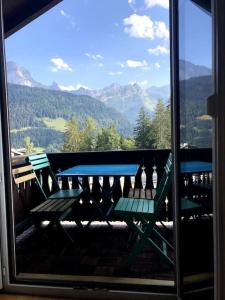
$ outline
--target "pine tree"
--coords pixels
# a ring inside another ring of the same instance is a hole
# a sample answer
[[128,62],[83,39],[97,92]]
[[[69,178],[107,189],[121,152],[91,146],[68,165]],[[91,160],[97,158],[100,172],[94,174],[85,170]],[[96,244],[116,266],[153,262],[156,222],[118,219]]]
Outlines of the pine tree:
[[63,148],[64,152],[78,152],[80,149],[81,138],[80,133],[78,122],[74,117],[72,120],[68,121],[65,127],[66,127],[64,138],[64,146]]
[[102,128],[100,132],[98,134],[97,139],[96,150],[100,151],[109,150],[120,150],[120,142],[121,138],[119,134],[117,133],[115,124],[111,124],[108,128]]
[[136,120],[136,125],[134,129],[134,136],[135,144],[138,149],[148,149],[152,148],[153,144],[152,128],[152,124],[150,116],[148,114],[143,107],[140,110],[137,121]]
[[170,106],[166,106],[163,102],[162,100],[159,100],[156,106],[155,113],[152,124],[153,129],[154,145],[153,143],[154,148],[160,149],[171,148],[171,131],[170,110]]
[[81,135],[81,141],[80,150],[83,151],[91,151],[95,150],[96,146],[96,142],[97,136],[99,129],[98,129],[96,121],[92,118],[91,117],[87,117],[87,118],[85,121],[85,126],[80,135]]

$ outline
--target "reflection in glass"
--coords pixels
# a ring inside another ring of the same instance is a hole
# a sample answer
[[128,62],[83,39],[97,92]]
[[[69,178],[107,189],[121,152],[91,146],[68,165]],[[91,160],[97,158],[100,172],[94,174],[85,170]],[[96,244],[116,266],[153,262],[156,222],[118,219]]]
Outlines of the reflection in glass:
[[[179,48],[180,104],[180,155],[181,159],[180,172],[180,181],[181,217],[181,260],[183,283],[186,289],[190,289],[191,286],[200,287],[207,285],[212,280],[213,272],[213,239],[212,224],[213,220],[212,209],[212,155],[211,151],[212,143],[212,122],[210,116],[207,115],[207,99],[212,93],[212,64],[211,57],[212,53],[211,48],[212,43],[211,26],[211,16],[208,10],[210,1],[203,1],[201,6],[195,1],[187,1],[179,0]],[[182,207],[185,198],[186,208]]]

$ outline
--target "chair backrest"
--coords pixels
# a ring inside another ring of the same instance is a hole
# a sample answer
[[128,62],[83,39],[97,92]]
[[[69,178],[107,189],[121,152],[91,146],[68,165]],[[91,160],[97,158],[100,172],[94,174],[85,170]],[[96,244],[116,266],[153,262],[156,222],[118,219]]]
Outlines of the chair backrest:
[[169,191],[171,186],[172,176],[171,174],[172,170],[172,154],[170,153],[165,166],[164,168],[164,172],[157,189],[156,192],[154,199],[155,203],[155,209],[154,207],[155,212],[154,214],[154,218],[156,221],[159,217],[164,204],[165,204],[165,200],[167,195]]
[[[46,183],[44,187],[40,181],[40,174],[41,172],[42,176],[46,175],[48,178],[50,175],[52,182],[52,190],[54,190],[54,192],[61,190],[60,189],[58,182],[52,170],[50,163],[46,154],[44,153],[45,154],[40,154],[32,155],[27,157],[27,161],[31,164],[37,176],[37,180],[39,181],[40,188],[44,189],[46,185],[46,187],[49,189],[48,186],[48,180],[47,178]],[[46,194],[50,194],[50,191],[45,189],[44,193]]]
[[24,228],[25,224],[24,220],[26,220],[29,215],[29,211],[34,207],[39,199],[32,196],[35,195],[36,197],[36,191],[34,195],[33,193],[35,187],[36,175],[31,165],[24,166],[17,166],[12,168],[13,190],[13,201],[14,219],[16,232],[20,232],[20,229]]
[[18,185],[22,183],[25,183],[29,181],[33,181],[38,190],[43,201],[47,199],[47,198],[46,194],[42,188],[34,170],[32,165],[28,165],[24,166],[15,168],[12,169],[12,172],[15,184]]
[[18,184],[26,182],[32,180],[36,179],[36,174],[35,174],[31,165],[27,165],[25,166],[19,167],[12,169],[12,172],[15,184],[19,185]]

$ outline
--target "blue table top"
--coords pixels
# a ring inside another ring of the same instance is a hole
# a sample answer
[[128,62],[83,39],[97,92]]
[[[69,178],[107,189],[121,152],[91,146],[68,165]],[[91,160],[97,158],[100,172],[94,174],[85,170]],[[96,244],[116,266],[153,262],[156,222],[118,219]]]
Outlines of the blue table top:
[[97,165],[78,165],[74,167],[68,169],[55,175],[61,177],[83,176],[135,176],[137,173],[139,166],[138,164],[101,164]]
[[208,172],[212,172],[212,164],[211,162],[199,161],[184,161],[186,162],[181,162],[181,173],[189,173]]

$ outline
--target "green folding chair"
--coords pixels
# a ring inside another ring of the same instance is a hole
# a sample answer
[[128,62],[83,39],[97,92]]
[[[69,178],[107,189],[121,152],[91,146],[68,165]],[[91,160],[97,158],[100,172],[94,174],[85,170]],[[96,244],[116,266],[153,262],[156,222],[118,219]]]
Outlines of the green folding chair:
[[[50,163],[46,154],[39,154],[35,155],[32,155],[27,158],[27,160],[32,166],[36,174],[39,187],[42,191],[46,198],[51,199],[76,199],[80,196],[83,191],[82,189],[71,189],[61,190],[58,182],[52,170]],[[40,177],[40,173],[41,172],[43,177],[47,175],[47,179],[42,185],[41,182]],[[52,189],[53,193],[50,192],[48,182],[49,177],[51,178],[52,182]]]
[[[165,204],[166,197],[171,187],[171,183],[172,159],[172,155],[170,154],[165,166],[163,175],[156,191],[154,199],[130,198],[120,198],[114,210],[114,215],[125,221],[131,230],[138,235],[138,236],[128,258],[127,265],[131,265],[143,249],[146,244],[147,244],[154,248],[165,261],[171,265],[174,266],[174,261],[171,255],[173,251],[173,245],[164,237],[156,224],[157,221],[160,221],[160,215]],[[201,205],[196,203],[190,199],[182,198],[182,215],[184,213],[188,215],[201,208]]]
[[[61,224],[60,222],[66,219],[66,218],[71,212],[75,203],[76,203],[79,197],[73,197],[72,199],[68,199],[64,198],[56,199],[47,198],[46,195],[41,187],[36,175],[31,164],[24,166],[13,168],[12,172],[14,180],[15,187],[17,187],[18,195],[19,196],[25,211],[30,215],[35,225],[39,225],[40,221],[49,221],[48,225],[45,229],[49,228],[55,225],[60,231],[64,233],[69,240],[73,242],[72,238],[65,228]],[[25,201],[26,195],[24,192],[24,187],[32,186],[37,188],[38,195],[42,201],[40,204],[32,208],[26,205],[30,204]]]

